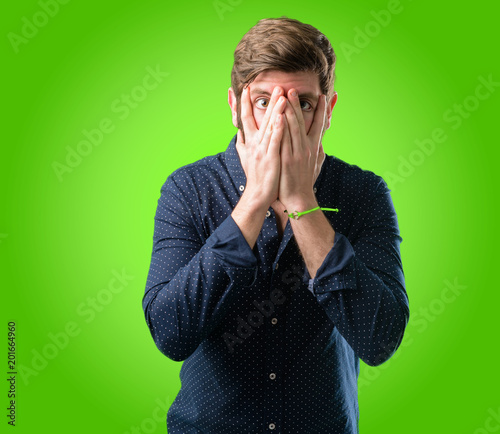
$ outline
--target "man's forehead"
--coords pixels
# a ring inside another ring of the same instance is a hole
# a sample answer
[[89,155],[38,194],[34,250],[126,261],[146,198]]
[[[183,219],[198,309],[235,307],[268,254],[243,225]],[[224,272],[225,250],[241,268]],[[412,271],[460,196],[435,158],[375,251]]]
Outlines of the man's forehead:
[[275,86],[280,86],[284,89],[285,93],[292,88],[295,88],[298,92],[300,96],[307,96],[316,98],[322,93],[319,84],[319,79],[316,73],[309,71],[292,72],[274,71],[266,71],[261,73],[260,73],[250,85],[250,93],[255,94],[257,93],[266,95],[271,94]]

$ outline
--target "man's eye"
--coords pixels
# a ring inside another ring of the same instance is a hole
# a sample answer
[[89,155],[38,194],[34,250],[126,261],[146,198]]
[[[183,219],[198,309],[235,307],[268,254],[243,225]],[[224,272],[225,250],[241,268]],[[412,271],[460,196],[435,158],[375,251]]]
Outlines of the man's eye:
[[[261,98],[256,101],[258,108],[265,109],[268,107],[269,103],[269,101],[267,99]],[[259,104],[259,103],[263,103],[264,104]]]
[[[312,105],[309,102],[305,101],[301,101],[300,104],[301,102],[301,107],[303,110],[310,111],[312,109]],[[304,108],[303,104],[307,105]]]

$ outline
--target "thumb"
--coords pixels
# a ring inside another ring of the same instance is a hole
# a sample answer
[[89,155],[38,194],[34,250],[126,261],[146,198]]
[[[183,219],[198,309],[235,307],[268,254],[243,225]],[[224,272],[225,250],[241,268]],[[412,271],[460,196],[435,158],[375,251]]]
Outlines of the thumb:
[[324,149],[321,141],[319,146],[318,153],[318,161],[322,163],[325,157]]
[[320,141],[320,145],[319,145],[317,157],[315,171],[315,182],[321,171],[322,166],[326,157],[324,151],[322,143]]

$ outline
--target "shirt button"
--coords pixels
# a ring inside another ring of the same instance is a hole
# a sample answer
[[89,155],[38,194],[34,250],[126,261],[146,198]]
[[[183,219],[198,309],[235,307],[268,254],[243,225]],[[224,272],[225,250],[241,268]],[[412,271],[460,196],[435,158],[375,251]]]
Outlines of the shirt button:
[[244,191],[245,186],[244,185],[240,185],[239,188],[240,191]]
[[278,320],[276,319],[278,318],[272,318],[271,322],[274,326],[276,324]]
[[274,423],[270,423],[269,425],[269,429],[272,430],[276,429],[275,428],[275,424]]
[[271,214],[272,213],[268,210],[266,213],[266,217],[269,217]]
[[315,186],[313,189],[314,194],[315,193],[317,192],[317,188]]
[[276,378],[276,374],[275,373],[271,373],[269,376],[270,379],[273,380]]

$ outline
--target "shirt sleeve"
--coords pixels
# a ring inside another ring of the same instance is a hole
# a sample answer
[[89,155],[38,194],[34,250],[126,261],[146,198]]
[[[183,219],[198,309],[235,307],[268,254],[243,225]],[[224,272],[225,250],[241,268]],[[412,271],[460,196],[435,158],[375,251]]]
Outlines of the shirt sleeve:
[[229,304],[237,292],[254,284],[257,273],[257,259],[231,215],[229,215],[205,241],[201,235],[202,231],[180,192],[174,180],[170,176],[163,186],[156,210],[152,257],[142,304],[146,320],[155,343],[162,353],[173,360],[178,361],[184,360],[192,354],[205,337],[211,333],[223,317]]
[[309,279],[309,289],[315,296],[339,331],[360,358],[369,365],[376,366],[388,360],[400,345],[409,317],[409,304],[406,292],[404,275],[400,253],[401,238],[396,215],[389,190],[381,177],[375,194],[368,206],[362,210],[364,217],[364,223],[360,235],[352,243],[342,234],[336,231],[333,246],[325,258],[314,279]]

